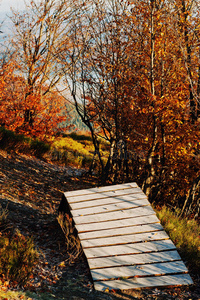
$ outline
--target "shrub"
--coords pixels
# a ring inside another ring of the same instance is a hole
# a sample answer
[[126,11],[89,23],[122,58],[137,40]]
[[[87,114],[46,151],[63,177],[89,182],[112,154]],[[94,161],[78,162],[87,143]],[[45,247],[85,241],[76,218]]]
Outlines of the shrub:
[[0,236],[0,272],[5,280],[9,280],[16,283],[20,285],[24,285],[28,280],[36,263],[38,257],[38,253],[34,248],[34,244],[32,238],[27,238],[22,235],[18,232],[16,232],[15,235],[10,238],[6,236]]
[[67,165],[71,165],[81,167],[89,167],[92,160],[93,156],[92,152],[94,151],[93,147],[91,143],[88,147],[86,146],[84,147],[81,142],[76,141],[69,137],[64,137],[66,138],[59,138],[54,141],[52,145],[52,156],[53,160],[56,160]]
[[21,134],[16,134],[10,130],[7,129],[3,127],[0,127],[0,141],[1,149],[4,149],[9,151],[11,150],[15,150],[21,145],[28,142],[29,140],[30,139],[25,137]]
[[67,136],[71,137],[73,140],[80,141],[87,141],[85,140],[89,141],[92,141],[92,137],[88,134],[78,134],[75,132],[73,132],[67,135]]
[[33,150],[33,154],[39,157],[40,157],[44,154],[50,150],[50,145],[42,141],[38,140],[39,139],[33,140],[31,139],[29,143],[30,143],[31,150]]

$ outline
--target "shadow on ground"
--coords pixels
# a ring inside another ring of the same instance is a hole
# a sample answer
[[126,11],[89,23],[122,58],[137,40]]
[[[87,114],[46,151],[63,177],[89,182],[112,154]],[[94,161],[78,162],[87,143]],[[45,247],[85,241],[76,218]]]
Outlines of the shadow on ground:
[[68,264],[68,256],[65,237],[56,219],[56,214],[63,192],[78,189],[89,188],[95,185],[94,180],[86,177],[81,177],[79,170],[51,164],[28,156],[16,154],[11,154],[0,150],[0,204],[9,211],[8,219],[13,228],[19,229],[22,234],[33,237],[36,246],[40,253],[40,260],[33,274],[33,278],[28,286],[27,295],[30,295],[30,291],[34,293],[32,299],[50,300],[54,299],[87,300],[93,299],[97,300],[122,299],[126,299],[130,300],[137,299],[193,299],[191,300],[200,299],[200,294],[198,282],[192,287],[134,290],[116,291],[112,291],[105,293],[94,291],[89,270],[86,259],[83,255],[71,265]]

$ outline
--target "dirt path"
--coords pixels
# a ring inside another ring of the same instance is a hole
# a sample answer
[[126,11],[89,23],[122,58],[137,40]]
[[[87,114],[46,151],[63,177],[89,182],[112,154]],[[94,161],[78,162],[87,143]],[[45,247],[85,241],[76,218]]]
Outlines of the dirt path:
[[94,180],[85,176],[81,176],[81,170],[54,165],[40,160],[36,158],[30,157],[24,155],[10,154],[4,151],[0,151],[0,202],[3,207],[7,207],[9,211],[9,221],[14,227],[19,229],[23,235],[33,236],[36,245],[40,252],[40,259],[32,278],[27,288],[37,293],[46,292],[48,300],[55,299],[70,299],[74,300],[83,299],[153,299],[200,299],[200,289],[198,286],[198,277],[192,276],[196,284],[192,287],[188,287],[161,289],[145,289],[143,290],[113,291],[109,293],[102,293],[94,291],[88,267],[84,255],[71,265],[68,264],[68,254],[66,250],[65,237],[56,219],[56,214],[63,192],[76,189],[88,188],[95,185]]

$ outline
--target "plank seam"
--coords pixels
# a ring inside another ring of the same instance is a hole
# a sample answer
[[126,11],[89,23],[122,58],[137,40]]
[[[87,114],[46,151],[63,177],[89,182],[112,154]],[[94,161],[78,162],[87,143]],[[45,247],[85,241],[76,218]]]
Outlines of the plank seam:
[[[120,234],[111,235],[107,236],[97,237],[93,238],[95,237],[88,238],[90,237],[86,238],[82,238],[81,236],[81,239],[82,241],[87,240],[98,239],[102,239],[112,237],[117,237],[124,236],[124,234],[122,233]],[[154,229],[150,231],[135,232],[133,233],[126,233],[127,237],[129,235],[133,235],[133,234],[135,235],[140,234],[147,233],[151,234],[149,233],[162,231],[166,232],[162,229]],[[79,234],[80,236],[80,233]]]
[[[165,261],[159,260],[161,261],[151,262],[140,263],[134,264],[124,264],[113,266],[96,267],[90,267],[90,268],[92,271],[97,270],[101,270],[105,269],[116,268],[116,269],[121,267],[125,267],[136,266],[137,269],[137,266],[152,265],[154,265],[160,263],[168,263],[182,261],[181,257],[180,259],[169,260]],[[89,262],[89,259],[88,260]]]
[[123,208],[121,208],[112,210],[108,210],[107,212],[107,210],[100,212],[95,212],[87,214],[83,214],[77,215],[74,216],[72,211],[73,218],[74,217],[86,216],[97,215],[106,214],[108,213],[122,211],[122,212],[130,209],[136,209],[141,207],[150,206],[152,205],[148,204],[143,204],[145,205],[141,205],[136,207],[134,206],[121,209]]
[[[76,223],[76,220],[74,220],[75,224],[78,225],[94,224],[97,223],[104,223],[112,221],[116,221],[120,219],[112,219],[110,220],[105,220],[94,222],[80,223]],[[152,215],[156,215],[156,213],[152,211],[153,212],[148,214],[142,215],[143,218],[144,217]],[[124,220],[133,218],[135,217],[123,217],[125,218],[121,218],[120,220]],[[140,217],[141,217],[142,216],[136,216],[135,218]]]
[[96,283],[104,281],[115,281],[120,280],[139,278],[154,278],[162,276],[180,275],[183,274],[189,274],[189,273],[185,271],[186,272],[178,272],[164,273],[160,273],[153,275],[155,274],[149,275],[144,275],[128,276],[116,278],[108,278],[96,280],[94,279],[93,281]]
[[[135,242],[120,243],[110,244],[102,245],[92,246],[86,247],[82,246],[84,250],[85,249],[97,248],[102,247],[107,247],[117,245],[115,246],[120,245],[126,245],[143,243],[148,242],[146,241],[140,241],[142,242],[137,241]],[[148,240],[149,241],[159,241],[164,240],[168,240],[171,238],[164,238],[160,239],[156,239]]]
[[[108,230],[115,229],[126,228],[146,225],[156,224],[160,224],[159,219],[157,222],[145,223],[145,224],[143,223],[139,224],[129,225],[117,227],[111,227],[104,229],[102,230]],[[82,233],[87,233],[94,232],[103,231],[101,230],[103,229],[92,229],[94,230],[89,230],[81,231],[79,230],[80,235]],[[90,224],[92,223],[87,223]],[[95,223],[97,223],[96,221]]]
[[136,252],[125,253],[114,255],[99,256],[91,257],[93,256],[89,257],[88,255],[87,259],[89,260],[90,259],[103,258],[114,257],[130,255],[146,254],[151,254],[156,253],[157,255],[157,253],[173,251],[177,251],[175,245],[174,248],[168,249],[167,248],[165,249],[160,250],[156,251],[155,250],[151,251],[147,251],[147,250],[144,252],[138,252],[140,253]]
[[[115,191],[118,190],[116,191],[122,190],[135,188],[139,188],[139,186],[133,182],[134,183],[124,184],[123,183],[124,187],[122,187],[118,189],[119,188],[115,189],[117,188],[115,187],[120,185],[115,185],[107,186],[108,188],[112,188],[111,190],[99,191],[97,190],[100,189],[103,187],[97,187],[89,189],[86,189],[82,190],[83,192],[87,191],[88,192],[92,191],[91,193],[85,194],[83,195],[89,195],[94,193],[98,193],[107,192]],[[81,190],[78,190],[74,191],[69,191],[64,193],[64,194],[73,193],[73,192],[75,193]],[[80,196],[78,195],[70,195],[72,196],[67,196],[69,197]],[[132,185],[130,184],[134,184],[134,186],[128,186],[128,185]],[[127,185],[127,188],[126,186]]]
[[[129,203],[134,201],[136,201],[134,200],[139,201],[147,200],[147,199],[146,195],[144,198],[140,198],[138,199],[137,197],[137,200],[136,199],[131,200],[119,199],[120,200],[124,202],[125,203]],[[77,210],[87,208],[100,207],[103,205],[101,204],[97,204],[95,205],[84,207],[72,208],[73,210]],[[95,201],[93,200],[87,200],[85,201],[75,202],[71,203],[71,205],[80,203],[81,205],[86,202]],[[115,204],[120,203],[119,201],[115,202],[117,201],[113,202],[109,202],[108,204],[105,205],[111,205]],[[101,198],[99,199],[95,199],[97,200],[101,200]],[[116,196],[115,198],[117,198]]]
[[[82,197],[82,195],[76,196],[69,196],[65,195],[65,196],[68,200],[69,203],[76,203],[80,202],[91,201],[110,198],[112,197],[115,198],[122,196],[133,195],[138,193],[138,192],[135,193],[131,192],[129,193],[127,193],[119,195],[113,195],[103,196],[99,198],[84,199],[80,201],[80,198],[79,201],[74,201],[70,202],[70,199],[67,198],[71,197],[75,198],[80,197]],[[102,193],[96,193],[93,195],[99,195]],[[142,195],[142,193],[139,193],[140,194]],[[89,195],[91,195],[90,193]],[[85,194],[84,196],[86,196]]]

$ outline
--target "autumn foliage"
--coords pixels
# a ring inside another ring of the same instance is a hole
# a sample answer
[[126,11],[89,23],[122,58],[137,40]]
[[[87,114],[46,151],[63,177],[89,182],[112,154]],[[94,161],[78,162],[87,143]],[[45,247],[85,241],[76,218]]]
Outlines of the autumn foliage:
[[[8,129],[28,136],[37,137],[44,139],[48,136],[55,133],[59,124],[67,120],[66,111],[62,97],[55,91],[53,91],[44,96],[43,96],[36,91],[27,96],[27,86],[24,77],[16,74],[18,70],[11,62],[2,66],[0,71],[0,124]],[[45,84],[43,88],[45,90]]]
[[109,156],[106,163],[101,162],[103,183],[107,180],[113,183],[136,180],[152,201],[182,207],[182,212],[197,217],[199,213],[199,179],[200,174],[199,151],[199,106],[200,88],[199,33],[200,25],[198,1],[178,1],[150,0],[136,1],[86,1],[80,17],[75,20],[71,32],[72,46],[68,48],[69,55],[63,63],[68,64],[70,60],[72,72],[68,76],[68,80],[77,109],[82,119],[91,131],[96,151],[101,159],[98,137],[103,136],[110,145]]
[[[30,135],[43,137],[54,130],[62,120],[62,99],[55,90],[58,83],[62,82],[62,87],[70,90],[72,101],[81,119],[90,130],[95,150],[90,172],[94,171],[96,158],[99,160],[102,185],[106,182],[113,183],[136,180],[152,201],[180,207],[183,214],[198,217],[200,193],[199,130],[200,108],[200,7],[198,0],[145,0],[119,1],[89,0],[72,2],[43,0],[38,4],[32,0],[25,13],[13,12],[12,20],[15,28],[15,35],[12,42],[13,51],[20,54],[1,67],[0,96],[0,123],[10,129]],[[109,149],[107,157],[103,157],[100,138],[105,139]]]

